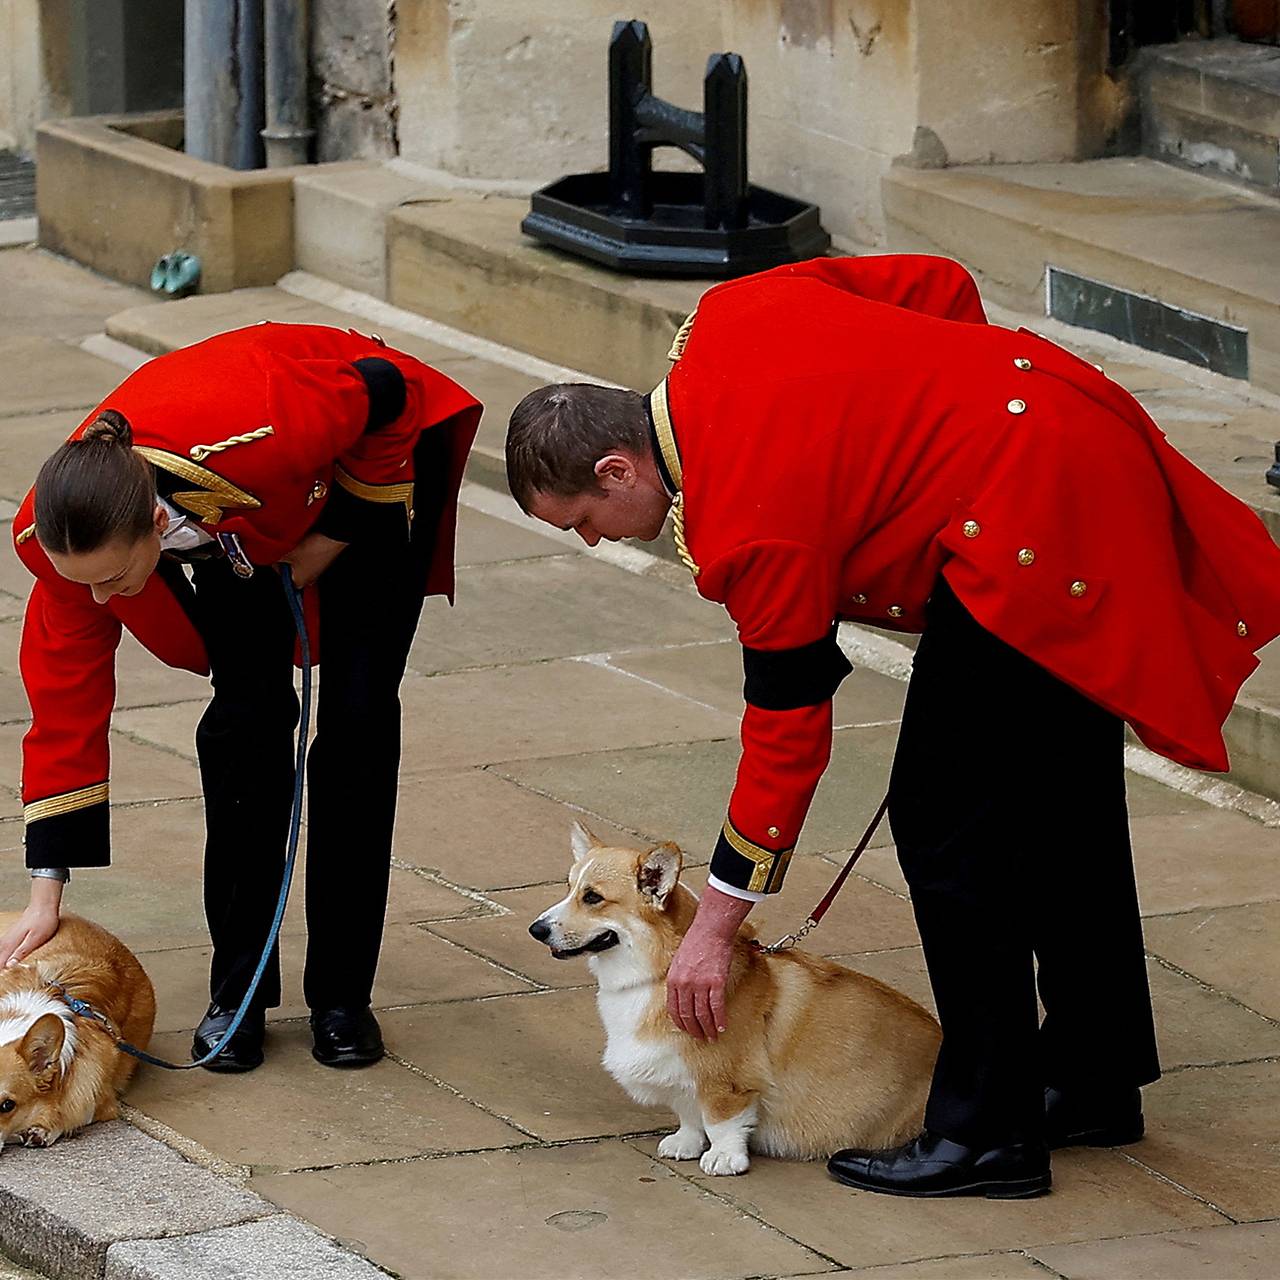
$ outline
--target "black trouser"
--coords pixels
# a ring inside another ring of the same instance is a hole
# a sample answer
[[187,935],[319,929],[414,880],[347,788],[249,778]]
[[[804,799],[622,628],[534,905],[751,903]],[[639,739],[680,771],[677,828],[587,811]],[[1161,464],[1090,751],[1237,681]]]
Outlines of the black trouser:
[[[420,615],[441,503],[445,461],[440,441],[425,433],[415,454],[415,516],[412,536],[405,538],[405,507],[390,504],[379,515],[380,535],[352,543],[319,579],[321,673],[314,740],[309,751],[306,900],[308,938],[303,994],[313,1010],[370,1003],[386,908],[400,753],[400,684]],[[193,568],[197,612],[210,660],[214,695],[197,728],[196,741],[206,808],[205,907],[213,945],[210,997],[224,1007],[239,1004],[261,954],[280,889],[294,778],[294,742],[299,707],[293,685],[295,628],[277,572],[263,566],[248,580],[236,576],[226,558],[196,562]],[[278,952],[264,973],[257,1002],[265,1008],[281,1003]]]
[[[1038,1139],[1043,1131],[1043,1086],[1095,1089],[1141,1085],[1158,1078],[1159,1070],[1129,835],[1124,779],[1122,722],[980,627],[941,578],[926,610],[926,623],[913,666],[891,780],[889,816],[916,917],[944,1036],[924,1121],[928,1130],[967,1145],[985,1147]],[[1038,1028],[1037,981],[1046,1016]]]

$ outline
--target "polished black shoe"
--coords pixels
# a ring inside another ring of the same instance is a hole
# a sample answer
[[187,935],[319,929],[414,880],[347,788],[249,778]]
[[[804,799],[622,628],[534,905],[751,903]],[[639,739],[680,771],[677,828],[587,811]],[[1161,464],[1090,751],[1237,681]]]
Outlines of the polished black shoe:
[[1145,1135],[1140,1089],[1133,1087],[1109,1092],[1060,1090],[1051,1086],[1045,1089],[1046,1140],[1051,1149],[1077,1145],[1107,1147],[1136,1143]]
[[927,1132],[903,1146],[885,1151],[844,1150],[836,1153],[828,1162],[828,1171],[837,1181],[858,1189],[902,1196],[929,1197],[980,1195],[990,1198],[1007,1199],[1031,1197],[1050,1191],[1051,1179],[1049,1150],[1042,1144],[1016,1144],[984,1151],[967,1147]]
[[313,1057],[323,1065],[335,1067],[362,1067],[378,1062],[384,1055],[385,1051],[379,1025],[371,1009],[365,1008],[337,1008],[315,1011],[311,1014],[310,1023],[313,1036]]
[[[235,1073],[250,1071],[261,1065],[264,1060],[265,1011],[251,1008],[234,1034],[213,1059],[202,1065],[211,1072]],[[235,1016],[236,1008],[225,1008],[214,1001],[210,1006],[194,1034],[192,1045],[192,1060],[201,1059],[219,1044]]]

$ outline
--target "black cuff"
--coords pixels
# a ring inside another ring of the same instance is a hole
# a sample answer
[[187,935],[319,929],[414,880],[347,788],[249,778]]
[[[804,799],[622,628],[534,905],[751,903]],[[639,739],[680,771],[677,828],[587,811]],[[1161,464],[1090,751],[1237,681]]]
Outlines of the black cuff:
[[770,894],[780,890],[795,846],[779,850],[771,850],[748,840],[726,820],[718,839],[710,862],[709,873],[727,884],[740,889]]
[[49,867],[104,867],[110,865],[110,839],[109,804],[103,801],[28,823],[25,828],[26,864],[27,869]]
[[398,367],[390,361],[379,357],[367,357],[353,361],[353,366],[365,382],[369,401],[368,417],[365,428],[366,432],[375,431],[392,423],[403,414],[406,404],[406,389],[403,375]]
[[744,698],[749,705],[765,710],[781,711],[819,705],[831,699],[843,679],[854,669],[838,645],[834,626],[826,637],[807,645],[785,650],[761,650],[743,646]]

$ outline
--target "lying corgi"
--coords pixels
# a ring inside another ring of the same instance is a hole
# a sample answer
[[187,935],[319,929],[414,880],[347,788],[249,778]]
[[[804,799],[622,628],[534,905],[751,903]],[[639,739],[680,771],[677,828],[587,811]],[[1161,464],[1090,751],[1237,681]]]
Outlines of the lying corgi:
[[537,918],[528,931],[559,959],[585,954],[598,982],[598,1005],[607,1036],[603,1065],[637,1102],[674,1109],[680,1128],[659,1143],[659,1156],[677,1160],[701,1159],[701,1169],[711,1175],[741,1174],[749,1168],[748,1150],[788,1159],[823,1159],[839,1148],[891,1148],[919,1134],[941,1032],[928,1011],[886,985],[833,962],[794,950],[769,955],[753,944],[753,931],[745,924],[737,937],[726,996],[726,1031],[715,1041],[697,1040],[675,1026],[667,1014],[666,974],[697,907],[697,895],[679,882],[682,854],[673,843],[642,850],[605,847],[583,826],[574,824],[568,895]]
[[[136,1068],[137,1060],[118,1051],[110,1033],[95,1019],[77,1016],[54,988],[55,984],[107,1017],[125,1040],[142,1049],[150,1042],[156,1003],[152,985],[135,956],[117,939],[97,925],[73,915],[63,915],[58,932],[23,963],[0,969],[0,1144],[15,1142],[43,1148],[95,1121],[114,1119],[118,1113],[117,1098]],[[0,914],[0,934],[19,918],[16,914]]]

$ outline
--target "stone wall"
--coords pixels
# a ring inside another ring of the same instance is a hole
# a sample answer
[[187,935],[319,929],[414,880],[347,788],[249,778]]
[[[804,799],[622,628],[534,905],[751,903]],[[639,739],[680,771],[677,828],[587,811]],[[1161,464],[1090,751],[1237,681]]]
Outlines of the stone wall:
[[370,159],[396,155],[397,104],[394,79],[396,0],[311,0],[311,54],[312,98],[316,134],[315,159],[321,161],[355,158]]
[[34,148],[35,129],[41,114],[41,63],[38,0],[0,0],[0,146],[31,152]]
[[827,227],[841,237],[872,245],[884,239],[878,182],[893,163],[938,164],[1068,159],[1099,153],[1116,110],[1114,92],[1105,74],[1105,0],[662,0],[619,7],[601,0],[399,0],[396,65],[401,156],[466,177],[541,180],[606,164],[606,47],[613,20],[639,16],[651,25],[657,93],[690,107],[700,107],[702,70],[707,54],[727,48],[744,54],[749,74],[751,172],[753,181],[819,202]]

